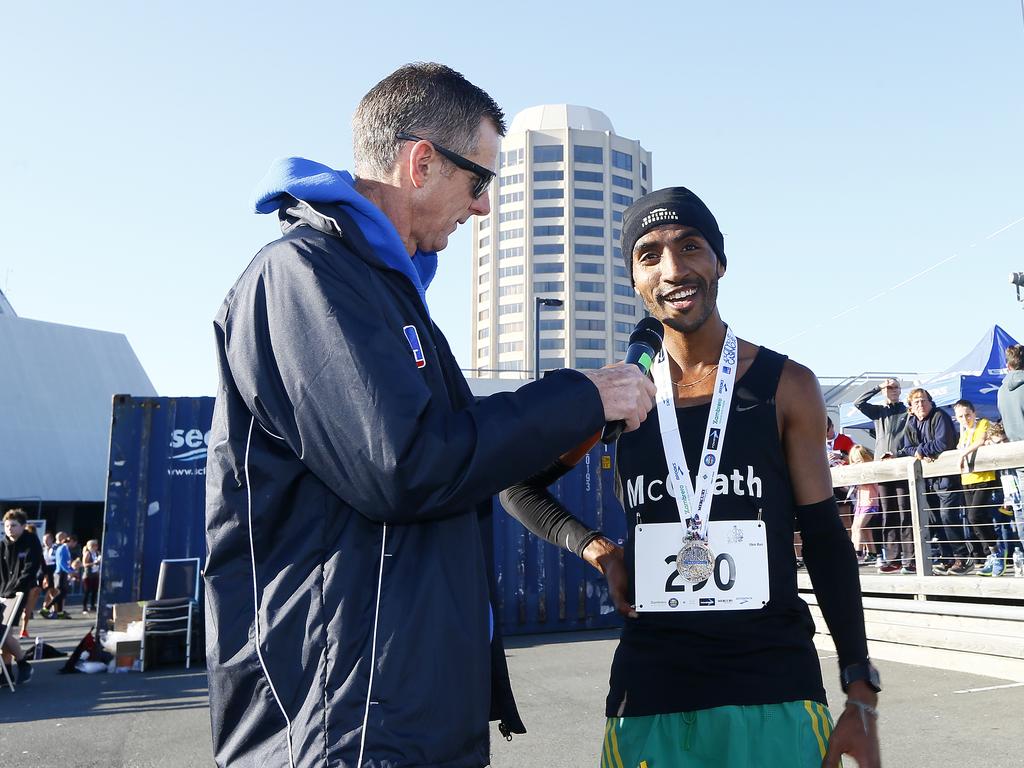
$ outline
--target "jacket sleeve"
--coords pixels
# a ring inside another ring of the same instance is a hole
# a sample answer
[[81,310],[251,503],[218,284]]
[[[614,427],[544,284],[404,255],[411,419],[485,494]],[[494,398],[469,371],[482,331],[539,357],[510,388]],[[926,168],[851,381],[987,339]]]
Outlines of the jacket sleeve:
[[869,419],[876,420],[885,415],[885,410],[883,406],[871,404],[868,401],[882,390],[877,386],[867,391],[857,398],[854,404],[857,409]]
[[27,550],[17,582],[16,591],[22,591],[26,593],[26,600],[29,592],[36,586],[37,575],[42,565],[43,560],[41,544],[35,534],[26,532],[21,535],[31,536],[30,545]]
[[[261,428],[286,444],[333,492],[366,517],[385,523],[410,523],[464,513],[467,507],[535,473],[603,425],[603,408],[597,388],[579,371],[560,371],[511,393],[497,394],[454,413],[446,395],[433,394],[421,370],[417,369],[401,327],[410,320],[386,315],[385,308],[395,306],[389,290],[399,290],[361,262],[339,269],[322,259],[307,258],[294,244],[279,258],[268,258],[229,300],[222,341],[234,383]],[[344,261],[348,253],[330,255]]]
[[916,418],[908,418],[898,448],[898,456],[902,457],[913,456],[917,453],[921,439],[918,431],[919,429]]

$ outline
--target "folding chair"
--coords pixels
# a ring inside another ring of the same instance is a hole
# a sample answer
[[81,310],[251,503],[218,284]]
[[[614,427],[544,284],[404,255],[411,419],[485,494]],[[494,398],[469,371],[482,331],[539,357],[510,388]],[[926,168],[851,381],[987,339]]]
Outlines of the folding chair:
[[156,599],[145,603],[143,610],[143,633],[140,654],[141,669],[146,670],[146,652],[147,638],[151,636],[170,636],[184,634],[186,669],[190,669],[193,619],[198,604],[201,569],[199,558],[162,559],[158,579]]
[[[16,624],[20,614],[19,612],[25,597],[24,592],[18,591],[13,598],[6,598],[0,599],[4,606],[3,619],[7,623],[0,626],[3,630],[0,633],[0,648],[2,648],[6,642],[8,636]],[[15,690],[15,686],[9,672],[7,664],[0,661],[0,672],[13,693]]]

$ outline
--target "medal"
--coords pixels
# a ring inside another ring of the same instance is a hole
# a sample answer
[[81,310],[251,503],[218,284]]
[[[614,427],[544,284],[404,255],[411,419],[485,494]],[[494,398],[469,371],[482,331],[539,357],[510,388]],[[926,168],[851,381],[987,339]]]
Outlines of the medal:
[[715,556],[707,542],[701,539],[692,539],[685,542],[677,554],[676,563],[677,570],[682,579],[689,583],[694,584],[706,581],[711,577],[714,571]]

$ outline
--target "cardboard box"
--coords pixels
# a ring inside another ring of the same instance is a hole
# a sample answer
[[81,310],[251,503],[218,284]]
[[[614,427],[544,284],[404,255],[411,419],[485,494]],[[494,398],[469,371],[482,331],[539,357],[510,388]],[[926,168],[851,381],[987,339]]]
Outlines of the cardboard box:
[[113,614],[113,629],[116,631],[126,631],[129,623],[142,620],[144,601],[143,602],[123,603],[117,603],[112,606]]
[[141,641],[120,641],[116,643],[115,650],[115,667],[120,670],[129,670],[133,668],[140,658],[141,652]]

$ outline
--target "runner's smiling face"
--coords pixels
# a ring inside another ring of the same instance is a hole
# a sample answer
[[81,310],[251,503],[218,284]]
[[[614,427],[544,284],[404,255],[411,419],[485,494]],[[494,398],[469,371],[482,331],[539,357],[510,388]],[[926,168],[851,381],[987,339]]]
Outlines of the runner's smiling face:
[[668,326],[683,333],[695,331],[714,313],[717,304],[718,282],[725,271],[712,248],[697,229],[677,224],[665,224],[650,231],[638,240],[633,251],[633,278],[638,292],[651,314]]

